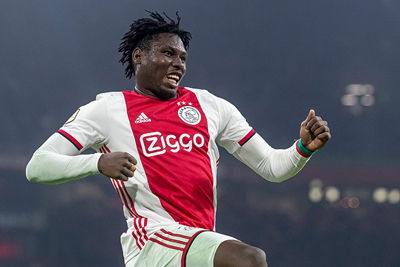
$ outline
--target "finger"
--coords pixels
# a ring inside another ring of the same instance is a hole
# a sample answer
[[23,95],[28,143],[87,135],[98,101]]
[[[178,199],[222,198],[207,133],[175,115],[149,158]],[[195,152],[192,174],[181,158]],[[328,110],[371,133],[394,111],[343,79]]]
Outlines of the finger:
[[313,132],[314,135],[318,137],[321,133],[325,132],[329,132],[329,128],[327,126],[323,125],[321,126],[314,131]]
[[125,168],[121,171],[126,177],[132,177],[134,176],[134,172],[129,169]]
[[132,171],[133,173],[136,169],[136,167],[133,163],[129,162],[125,162],[127,163],[123,164],[123,167],[127,168],[127,169]]
[[135,166],[137,163],[137,159],[136,161],[135,157],[131,156],[133,155],[128,154],[128,158],[129,162],[133,163]]
[[318,117],[313,117],[306,125],[306,129],[310,130],[313,125],[319,121],[323,120],[321,118],[317,116]]
[[123,166],[124,167],[129,170],[133,172],[137,169],[136,168],[135,164],[132,163],[128,161],[124,163]]
[[124,181],[128,181],[128,177],[122,173],[122,170],[119,176],[119,177],[114,178],[120,180]]
[[307,117],[301,124],[302,127],[306,125],[312,118],[315,114],[315,111],[312,109],[310,109],[309,114],[308,113]]
[[309,113],[305,121],[305,123],[308,123],[311,119],[315,117],[315,111],[312,109],[310,109]]
[[127,168],[130,169],[132,164],[129,160],[124,160],[123,164],[122,165],[122,166]]
[[326,142],[330,140],[331,139],[331,135],[330,132],[324,132],[320,134],[316,137],[320,140],[324,142]]
[[321,127],[322,126],[326,126],[327,124],[327,122],[325,121],[320,120],[322,121],[318,121],[315,123],[314,124],[311,128],[310,130],[313,132],[317,131],[315,130],[317,129]]

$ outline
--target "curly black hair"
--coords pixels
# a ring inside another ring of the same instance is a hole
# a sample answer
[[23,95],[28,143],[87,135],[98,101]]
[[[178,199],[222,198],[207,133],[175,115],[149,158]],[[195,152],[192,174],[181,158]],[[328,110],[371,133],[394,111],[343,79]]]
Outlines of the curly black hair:
[[157,37],[158,34],[163,33],[170,33],[177,34],[181,39],[185,48],[188,49],[190,41],[192,37],[190,32],[180,29],[179,24],[181,19],[177,10],[176,14],[177,20],[176,22],[172,19],[164,12],[163,13],[164,17],[157,12],[153,12],[147,11],[150,15],[151,18],[143,18],[135,20],[130,26],[130,30],[126,33],[124,35],[118,51],[122,53],[122,57],[119,61],[123,66],[126,62],[125,74],[128,79],[131,79],[132,75],[135,75],[134,67],[132,59],[132,54],[135,48],[139,48],[143,50],[150,50],[150,41]]

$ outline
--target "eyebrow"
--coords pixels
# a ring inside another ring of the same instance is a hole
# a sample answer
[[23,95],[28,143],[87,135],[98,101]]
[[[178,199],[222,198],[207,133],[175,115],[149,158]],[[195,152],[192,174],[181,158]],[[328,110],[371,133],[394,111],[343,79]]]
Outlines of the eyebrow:
[[166,47],[176,52],[177,50],[179,52],[183,55],[187,57],[188,55],[188,53],[186,51],[182,50],[180,50],[176,48],[169,46]]

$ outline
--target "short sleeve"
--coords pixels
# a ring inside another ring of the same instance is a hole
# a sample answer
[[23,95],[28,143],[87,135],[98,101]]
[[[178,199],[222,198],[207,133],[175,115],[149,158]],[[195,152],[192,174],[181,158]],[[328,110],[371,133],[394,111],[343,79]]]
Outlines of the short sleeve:
[[107,109],[106,102],[104,99],[93,101],[79,108],[66,122],[57,132],[62,135],[67,139],[80,151],[82,151],[96,144],[102,143],[107,137],[106,129],[107,121]]
[[255,133],[254,129],[250,127],[246,120],[235,106],[227,101],[221,98],[217,98],[217,104],[219,112],[219,129],[216,141],[219,145],[223,147],[230,153],[234,153],[237,149],[245,144]]

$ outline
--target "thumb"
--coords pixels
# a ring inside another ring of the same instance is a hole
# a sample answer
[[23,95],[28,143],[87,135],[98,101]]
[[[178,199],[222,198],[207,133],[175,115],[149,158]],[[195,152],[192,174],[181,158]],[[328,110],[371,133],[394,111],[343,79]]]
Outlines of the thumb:
[[315,113],[314,109],[310,109],[309,113],[305,121],[305,123],[308,123],[311,119],[315,117]]

